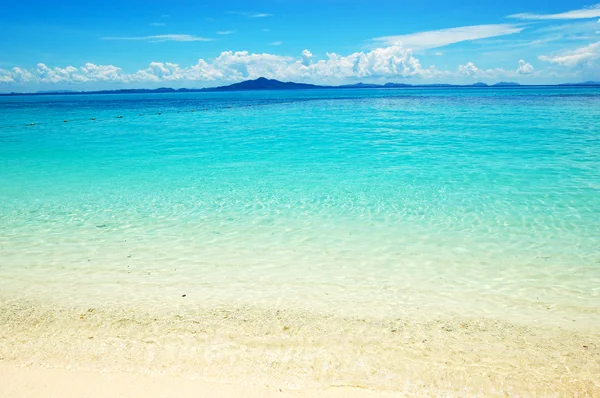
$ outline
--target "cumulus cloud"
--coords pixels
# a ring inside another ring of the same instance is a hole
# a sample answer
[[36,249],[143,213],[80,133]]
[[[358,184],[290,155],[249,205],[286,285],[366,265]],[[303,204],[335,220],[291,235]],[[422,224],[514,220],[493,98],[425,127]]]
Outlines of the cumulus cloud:
[[600,41],[599,41],[577,49],[552,56],[542,55],[538,57],[539,60],[563,66],[574,67],[574,66],[589,65],[594,61],[600,58]]
[[416,77],[430,78],[442,73],[433,67],[423,68],[419,60],[413,56],[412,50],[397,45],[377,49],[367,52],[356,52],[346,56],[341,56],[335,53],[327,53],[327,59],[296,67],[297,73],[304,77],[310,77],[316,80],[323,78],[386,78],[401,77],[405,78]]
[[431,77],[441,73],[432,67],[428,68],[422,67],[418,59],[413,56],[412,51],[400,46],[392,46],[365,52],[356,52],[345,56],[334,53],[327,53],[325,59],[313,61],[313,54],[308,50],[304,50],[299,58],[264,53],[260,54],[243,51],[234,52],[230,51],[223,52],[217,57],[211,60],[199,59],[195,65],[184,67],[174,63],[151,62],[147,68],[131,73],[125,73],[118,67],[111,65],[97,65],[88,63],[78,68],[73,66],[51,68],[41,63],[32,71],[16,68],[12,70],[1,70],[0,81],[7,83],[32,82],[45,83],[77,83],[94,81],[99,82],[121,82],[126,83],[139,82],[182,81],[236,81],[260,77],[323,81],[321,80],[378,77]]
[[521,59],[520,61],[519,59],[519,64],[518,68],[516,72],[519,74],[526,75],[528,75],[532,73],[534,68],[533,67],[532,65],[528,63]]
[[6,70],[0,69],[0,83],[11,83],[14,81],[14,77],[12,73],[10,71]]
[[83,66],[79,68],[68,66],[64,68],[55,67],[51,68],[42,63],[39,63],[34,74],[28,76],[28,78],[41,83],[48,83],[73,82],[78,83],[91,82],[118,82],[122,80],[124,76],[120,68],[110,65],[96,65],[91,63],[87,63]]
[[[33,80],[34,80],[34,75],[32,73],[25,69],[17,67],[16,67],[12,69],[12,73],[8,73],[8,71],[4,71],[6,72],[5,76],[10,76],[12,80],[16,83],[27,83]],[[0,77],[3,74],[1,73],[0,73]],[[0,78],[1,81],[1,77]]]
[[261,76],[272,77],[283,77],[294,58],[269,54],[252,54],[246,51],[233,52],[227,51],[222,53],[210,62],[200,58],[196,64],[188,67],[182,67],[177,64],[171,63],[152,62],[148,68],[140,70],[133,74],[124,76],[124,81],[131,82],[191,81],[237,81],[256,78]]
[[469,76],[474,76],[481,70],[475,66],[472,62],[468,62],[467,64],[463,65],[459,65],[458,69],[458,73],[462,75]]
[[512,34],[520,32],[525,28],[510,24],[491,24],[489,25],[482,25],[461,27],[422,32],[412,34],[380,37],[371,40],[376,45],[395,45],[400,44],[408,48],[416,50],[422,50],[440,47],[456,43]]
[[600,4],[596,4],[596,5],[592,7],[569,11],[561,13],[551,14],[546,14],[524,13],[514,14],[507,17],[512,18],[526,20],[561,20],[584,19],[600,17]]
[[34,70],[30,71],[19,67],[15,67],[11,70],[4,70],[0,69],[0,82],[17,84],[36,83],[46,83],[50,84],[61,83],[109,82],[122,82],[127,76],[120,68],[110,65],[96,65],[89,62],[78,68],[72,66],[68,66],[64,68],[56,67],[51,68],[43,63],[39,63]]
[[306,49],[302,51],[302,63],[305,67],[306,66],[310,65],[313,54],[308,50]]
[[215,39],[193,36],[195,35],[183,34],[165,34],[161,35],[142,36],[136,37],[105,37],[101,39],[106,40],[143,40],[153,42],[160,42],[171,41],[186,42],[201,41],[203,42],[212,41]]
[[481,69],[476,66],[471,62],[459,66],[456,74],[468,77],[474,77],[488,79],[497,79],[503,77],[517,77],[520,75],[529,75],[533,73],[534,69],[532,65],[523,60],[519,60],[517,70],[509,70],[501,68]]
[[395,45],[343,55],[328,52],[323,59],[316,59],[309,49],[304,49],[298,57],[293,57],[264,53],[250,53],[246,51],[225,51],[215,58],[210,60],[200,59],[193,65],[187,66],[166,62],[152,62],[145,68],[132,73],[125,73],[121,68],[111,65],[99,65],[88,63],[79,67],[68,66],[64,68],[52,67],[40,63],[33,71],[17,68],[10,70],[0,70],[0,83],[18,84],[31,83],[84,83],[88,82],[133,83],[194,82],[231,82],[262,77],[284,80],[323,82],[329,82],[365,79],[385,79],[389,80],[413,78],[423,79],[473,77],[492,78],[516,76],[532,73],[533,67],[521,59],[517,70],[491,69],[480,69],[471,62],[459,66],[456,71],[439,70],[433,66],[424,67],[411,50],[399,45]]

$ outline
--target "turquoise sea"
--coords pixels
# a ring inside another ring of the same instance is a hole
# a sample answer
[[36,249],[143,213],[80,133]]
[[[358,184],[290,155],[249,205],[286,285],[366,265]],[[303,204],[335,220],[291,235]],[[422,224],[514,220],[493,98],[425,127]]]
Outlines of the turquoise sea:
[[431,319],[445,314],[588,331],[600,328],[600,89],[587,88],[426,88],[203,93],[0,97],[0,298],[6,302],[29,300],[65,306],[140,308],[149,311],[231,306],[353,317]]

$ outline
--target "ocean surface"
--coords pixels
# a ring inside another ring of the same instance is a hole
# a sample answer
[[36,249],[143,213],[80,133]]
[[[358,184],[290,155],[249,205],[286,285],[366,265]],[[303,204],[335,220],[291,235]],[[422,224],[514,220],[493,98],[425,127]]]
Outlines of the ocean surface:
[[[430,320],[450,316],[598,333],[600,322],[600,89],[586,88],[444,89],[313,90],[309,91],[0,97],[0,298],[4,306],[24,302],[44,303],[55,308],[99,308],[160,314],[201,309],[246,308],[258,311],[252,326],[261,331],[271,311],[353,318]],[[552,362],[541,354],[555,351],[539,344],[532,355],[542,355],[531,368]],[[336,333],[333,323],[324,322],[314,329]],[[343,326],[348,337],[359,328],[353,323]],[[169,320],[162,331],[174,326]]]
[[121,95],[0,97],[0,289],[63,300],[131,301],[150,306],[180,301],[184,293],[188,301],[239,302],[385,314],[391,311],[447,311],[554,322],[600,322],[600,90],[563,88],[491,89],[316,90],[312,91]]

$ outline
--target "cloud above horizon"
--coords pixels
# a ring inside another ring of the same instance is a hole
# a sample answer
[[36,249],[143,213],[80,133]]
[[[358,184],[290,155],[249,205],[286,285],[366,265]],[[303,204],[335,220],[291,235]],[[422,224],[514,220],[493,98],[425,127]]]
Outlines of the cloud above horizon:
[[[188,66],[173,62],[151,62],[128,72],[116,65],[104,65],[87,62],[80,66],[51,66],[41,62],[31,69],[16,66],[11,69],[0,69],[0,84],[14,86],[57,84],[67,85],[88,83],[130,85],[195,82],[203,82],[208,85],[223,84],[261,77],[324,84],[346,83],[360,81],[404,81],[408,79],[423,82],[471,82],[479,80],[514,79],[524,82],[536,81],[549,82],[560,78],[580,76],[595,80],[600,73],[600,43],[595,20],[540,25],[503,23],[466,26],[379,37],[369,40],[370,48],[343,54],[318,48],[315,54],[307,48],[295,56],[274,54],[275,49],[285,55],[288,45],[285,36],[252,42],[252,46],[262,47],[265,52],[235,51],[222,51],[213,58],[199,58],[197,62]],[[141,35],[101,37],[105,40],[146,41],[151,43],[166,42],[210,42],[218,39],[190,34]],[[581,19],[600,14],[600,6],[556,14],[516,14],[510,17],[540,19]],[[435,49],[453,44],[478,40],[477,46],[464,46],[442,51]],[[272,15],[246,12],[229,12],[243,17],[258,18]],[[234,34],[237,30],[218,30],[214,28],[210,30],[220,36]],[[208,44],[203,51],[215,51],[216,46]],[[538,62],[529,63],[524,58]],[[265,51],[270,45],[273,51]]]
[[261,18],[274,16],[272,14],[266,13],[257,13],[249,15],[250,18]]
[[501,68],[494,68],[484,69],[478,68],[472,61],[462,65],[459,65],[456,73],[465,76],[475,79],[483,79],[488,80],[506,78],[516,78],[522,75],[530,75],[534,73],[534,69],[532,65],[521,59],[518,63],[518,68],[515,70],[509,70]]
[[538,57],[539,60],[563,66],[574,67],[585,65],[593,65],[593,61],[600,59],[600,41],[589,44],[589,45],[572,50],[564,52],[551,56],[542,55]]
[[600,17],[600,3],[591,7],[559,13],[553,14],[546,14],[524,13],[509,15],[508,18],[511,18],[525,20],[562,20],[585,19],[595,18]]
[[489,24],[487,25],[480,25],[459,27],[421,32],[403,35],[386,36],[375,38],[371,40],[375,45],[393,45],[400,44],[417,51],[441,47],[456,43],[519,33],[526,28],[510,24]]
[[196,81],[209,82],[233,82],[261,77],[299,81],[332,82],[371,78],[384,79],[438,78],[451,79],[468,77],[488,79],[503,77],[516,77],[533,72],[533,66],[523,60],[519,61],[518,68],[514,70],[477,68],[472,62],[461,65],[455,70],[440,70],[433,66],[423,67],[411,50],[400,46],[391,46],[364,52],[356,52],[345,56],[334,53],[328,53],[325,59],[315,60],[313,54],[305,48],[300,57],[292,57],[263,53],[250,53],[246,51],[226,51],[209,61],[200,58],[196,64],[186,67],[173,63],[153,62],[146,68],[133,73],[127,73],[117,66],[87,63],[81,67],[68,66],[64,68],[56,67],[52,68],[40,62],[34,71],[16,67],[11,70],[0,69],[0,83],[24,84],[29,83],[64,83],[68,84],[92,82],[133,83],[190,82]]
[[519,65],[516,71],[518,74],[527,75],[531,74],[532,73],[534,68],[533,67],[530,63],[528,63],[521,59],[520,61],[519,59],[518,65]]
[[243,16],[250,18],[262,18],[271,17],[275,15],[268,13],[246,12],[234,11],[230,11],[229,14],[231,14]]
[[186,34],[163,34],[161,35],[140,36],[136,37],[103,37],[102,40],[122,40],[129,41],[127,40],[136,41],[163,42],[169,41],[186,42],[193,42],[198,41],[202,42],[215,41],[211,38],[200,37],[192,35]]

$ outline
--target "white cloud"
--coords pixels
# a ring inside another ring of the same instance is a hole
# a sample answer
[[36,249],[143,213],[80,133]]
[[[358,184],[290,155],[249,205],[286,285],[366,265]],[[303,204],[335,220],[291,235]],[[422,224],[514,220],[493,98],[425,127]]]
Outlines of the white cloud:
[[278,46],[283,44],[283,42],[281,41],[275,41],[269,44],[272,46]]
[[475,66],[472,62],[468,62],[467,64],[463,65],[459,65],[458,69],[458,73],[462,75],[469,76],[473,76],[479,73],[480,69]]
[[154,22],[150,23],[151,26],[158,27],[162,27],[166,26],[166,23],[160,22]]
[[400,44],[416,51],[440,47],[459,42],[470,41],[486,38],[506,35],[520,32],[525,28],[510,24],[492,24],[490,25],[482,25],[461,27],[422,32],[412,34],[392,36],[386,36],[373,39],[371,40],[378,45],[393,45]]
[[302,56],[307,58],[311,58],[313,55],[311,51],[307,49],[306,49],[302,51]]
[[111,65],[96,65],[92,63],[87,63],[80,69],[84,76],[90,80],[97,81],[118,81],[122,79],[123,73],[121,68]]
[[106,40],[143,40],[153,42],[176,41],[181,42],[189,42],[200,41],[204,42],[208,41],[212,41],[215,39],[193,36],[195,35],[183,34],[164,34],[162,35],[157,35],[134,37],[105,37],[101,39]]
[[235,30],[228,30],[224,31],[217,31],[216,34],[221,35],[228,35],[232,34],[236,32]]
[[306,66],[310,65],[313,54],[308,50],[306,49],[302,51],[302,63],[305,67]]
[[567,66],[571,67],[585,65],[590,65],[592,61],[600,59],[600,41],[593,43],[583,47],[556,55],[550,56],[543,55],[538,57],[539,60],[556,64],[563,66]]
[[398,45],[343,55],[328,52],[325,58],[318,59],[306,48],[297,58],[266,53],[250,53],[246,51],[227,51],[210,60],[200,59],[192,66],[183,66],[167,62],[152,62],[145,68],[132,73],[125,73],[121,68],[111,65],[99,65],[88,63],[80,67],[51,68],[43,64],[38,64],[37,68],[29,71],[24,69],[0,70],[0,83],[18,84],[33,83],[58,83],[71,84],[93,82],[136,84],[175,82],[232,82],[263,77],[283,80],[304,81],[320,83],[331,83],[353,81],[361,79],[396,81],[400,79],[444,79],[457,80],[474,77],[489,79],[520,76],[533,73],[533,67],[521,59],[517,70],[491,69],[480,69],[471,62],[461,65],[455,71],[439,70],[433,66],[423,67],[411,50]]
[[12,76],[11,76],[14,81],[14,82],[24,84],[22,83],[27,83],[33,80],[34,80],[34,75],[30,72],[25,69],[17,67],[16,67],[12,69]]
[[307,66],[301,63],[296,68],[296,73],[303,77],[309,77],[315,80],[330,78],[336,79],[361,78],[401,78],[420,77],[429,78],[443,74],[433,67],[423,68],[418,59],[414,57],[412,51],[401,46],[390,46],[384,48],[380,48],[367,52],[356,52],[344,57],[334,53],[327,53],[327,59],[311,63]]
[[96,65],[91,63],[87,63],[79,68],[68,66],[64,68],[57,67],[51,68],[40,62],[32,72],[22,68],[16,67],[10,71],[0,70],[0,82],[21,84],[32,83],[74,83],[97,82],[122,82],[127,75],[123,73],[120,68],[110,65]]
[[533,67],[532,65],[528,63],[521,59],[520,61],[519,59],[519,66],[516,72],[519,74],[526,75],[528,75],[532,73],[534,68]]
[[432,67],[423,69],[418,59],[413,56],[411,50],[398,46],[391,46],[366,52],[358,52],[345,56],[334,53],[328,53],[325,59],[313,60],[313,54],[308,50],[304,50],[300,56],[296,58],[265,53],[257,54],[241,51],[235,52],[227,51],[212,60],[199,59],[195,65],[185,67],[172,63],[151,62],[148,67],[129,74],[123,72],[120,68],[110,65],[97,65],[89,63],[81,67],[50,68],[40,63],[35,70],[30,72],[16,68],[11,71],[1,70],[0,81],[7,83],[31,82],[46,83],[118,82],[127,83],[137,82],[192,81],[237,81],[262,77],[281,79],[293,79],[307,81],[334,81],[357,78],[379,78],[428,77],[444,74]]
[[246,79],[252,79],[263,76],[268,77],[282,77],[286,75],[286,71],[293,62],[293,58],[269,54],[251,54],[246,51],[235,52],[225,51],[210,62],[201,59],[194,65],[187,67],[181,67],[177,64],[154,62],[147,68],[130,75],[124,76],[124,81],[129,82],[191,81],[238,81]]
[[473,77],[487,79],[512,78],[518,77],[521,75],[529,75],[533,74],[534,69],[532,65],[523,60],[519,60],[517,70],[508,70],[501,68],[480,69],[471,62],[459,66],[456,74],[468,77]]
[[514,14],[507,17],[512,18],[526,20],[557,20],[580,19],[584,19],[600,17],[600,4],[596,4],[596,5],[592,7],[569,11],[561,13],[551,14],[546,14],[524,13]]
[[12,83],[16,80],[15,79],[13,75],[10,71],[2,69],[0,69],[0,83]]
[[176,80],[180,72],[180,68],[178,64],[170,63],[151,62],[148,68],[143,70],[140,70],[131,76],[127,76],[125,80],[129,79],[133,81],[145,81],[156,82],[163,81]]
[[261,18],[272,17],[273,15],[274,14],[267,13],[247,12],[234,11],[230,11],[229,14],[233,14],[243,16],[250,18]]
[[273,14],[265,13],[256,13],[248,15],[251,18],[260,18],[269,17],[273,16]]

